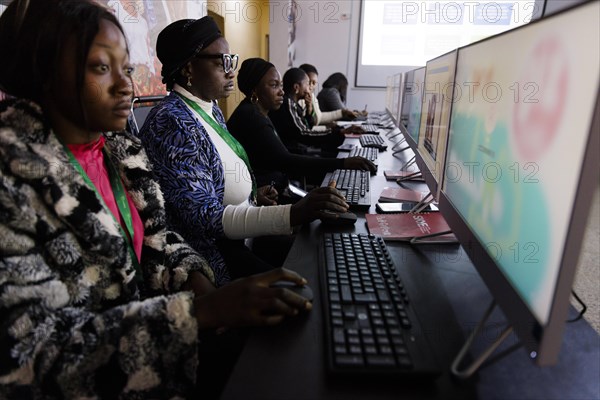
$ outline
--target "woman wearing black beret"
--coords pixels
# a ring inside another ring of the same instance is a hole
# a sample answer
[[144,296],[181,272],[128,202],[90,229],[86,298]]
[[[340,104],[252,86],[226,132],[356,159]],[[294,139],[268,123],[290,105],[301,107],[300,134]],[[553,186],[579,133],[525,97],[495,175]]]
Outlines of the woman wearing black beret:
[[230,96],[234,88],[238,56],[231,53],[229,46],[212,18],[204,17],[197,20],[190,19],[177,21],[166,27],[157,37],[157,56],[163,64],[162,73],[163,81],[171,92],[150,112],[139,134],[163,191],[168,216],[175,229],[208,260],[214,272],[217,285],[221,286],[238,277],[271,269],[274,265],[257,256],[245,246],[244,239],[264,236],[291,235],[293,226],[312,221],[321,216],[324,209],[340,212],[347,210],[347,204],[339,192],[331,188],[319,188],[294,205],[275,205],[267,207],[257,207],[256,200],[260,190],[255,181],[246,151],[228,131],[216,100]]

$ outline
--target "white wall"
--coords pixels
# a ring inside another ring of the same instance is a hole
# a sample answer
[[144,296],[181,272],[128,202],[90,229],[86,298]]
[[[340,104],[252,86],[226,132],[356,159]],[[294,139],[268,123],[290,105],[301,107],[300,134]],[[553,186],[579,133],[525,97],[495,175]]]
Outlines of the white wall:
[[[319,71],[319,79],[322,83],[329,75],[335,72],[343,72],[349,80],[349,87],[347,95],[347,108],[362,110],[367,103],[369,111],[385,110],[385,89],[363,88],[354,87],[356,61],[357,57],[360,9],[360,0],[315,1],[297,0],[298,12],[296,23],[296,41],[295,45],[296,55],[294,66],[298,66],[303,63],[313,64]],[[285,12],[288,8],[288,1],[271,1],[270,42],[270,60],[283,74],[287,68],[288,23],[285,18]]]

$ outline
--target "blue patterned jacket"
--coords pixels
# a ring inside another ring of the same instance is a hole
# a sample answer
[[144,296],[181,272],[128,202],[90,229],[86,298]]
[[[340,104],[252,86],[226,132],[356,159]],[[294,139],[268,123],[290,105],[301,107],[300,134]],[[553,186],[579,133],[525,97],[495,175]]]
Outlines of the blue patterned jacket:
[[[216,245],[216,239],[225,237],[222,222],[224,208],[224,169],[219,155],[207,132],[193,113],[179,96],[172,92],[151,110],[139,134],[164,195],[167,214],[171,226],[184,237],[187,242],[204,256],[214,271],[216,283],[219,287],[228,282],[230,277],[224,261]],[[213,114],[218,122],[226,129],[224,118],[221,111],[215,103],[213,107]]]

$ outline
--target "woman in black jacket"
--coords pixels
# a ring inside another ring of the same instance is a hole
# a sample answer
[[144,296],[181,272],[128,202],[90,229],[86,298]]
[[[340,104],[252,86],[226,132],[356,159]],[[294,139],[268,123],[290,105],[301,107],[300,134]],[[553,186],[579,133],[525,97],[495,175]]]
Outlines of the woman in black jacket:
[[286,101],[283,90],[281,77],[274,65],[260,58],[252,58],[244,61],[238,75],[238,87],[246,96],[231,116],[227,124],[229,130],[232,134],[244,147],[248,155],[259,186],[274,181],[279,192],[287,186],[287,174],[292,174],[323,178],[325,173],[337,169],[354,169],[375,171],[375,165],[368,160],[361,157],[351,157],[343,159],[333,158],[321,158],[290,153],[277,133],[283,133],[277,129],[269,117],[271,111],[279,110]]

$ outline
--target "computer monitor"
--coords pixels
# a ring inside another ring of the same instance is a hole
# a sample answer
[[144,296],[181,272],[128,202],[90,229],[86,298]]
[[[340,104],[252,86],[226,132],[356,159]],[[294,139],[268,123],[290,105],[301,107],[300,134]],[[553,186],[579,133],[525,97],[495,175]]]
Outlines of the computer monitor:
[[386,101],[385,105],[386,109],[386,112],[391,116],[393,108],[393,102],[392,98],[393,94],[393,90],[394,76],[391,75],[387,77],[386,90]]
[[573,6],[577,4],[582,3],[589,0],[545,0],[543,11],[543,17],[547,17],[558,12],[559,11]]
[[392,110],[391,114],[394,124],[398,125],[400,121],[400,109],[401,101],[403,93],[404,85],[404,73],[398,73],[393,76],[393,81],[392,104]]
[[446,150],[451,108],[453,103],[454,79],[457,55],[457,51],[455,50],[427,62],[425,70],[425,82],[423,92],[422,108],[417,150],[417,163],[433,197],[437,200],[441,185],[445,162]]
[[453,103],[445,177],[439,207],[498,304],[537,365],[550,365],[557,361],[576,267],[592,198],[599,179],[600,113],[599,108],[600,2],[592,1],[486,40],[459,49],[456,71],[457,92]]
[[422,106],[425,75],[425,66],[411,71],[407,75],[404,96],[404,101],[402,107],[402,113],[405,117],[406,121],[404,135],[407,142],[413,151],[417,150],[419,134]]
[[414,70],[404,72],[403,94],[400,106],[400,120],[397,126],[402,129],[403,127],[405,130],[408,120],[408,113],[410,106],[409,104],[410,100],[410,94],[408,94],[412,92],[412,83],[414,74]]

